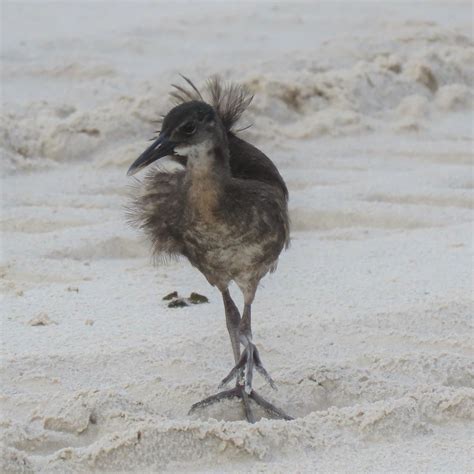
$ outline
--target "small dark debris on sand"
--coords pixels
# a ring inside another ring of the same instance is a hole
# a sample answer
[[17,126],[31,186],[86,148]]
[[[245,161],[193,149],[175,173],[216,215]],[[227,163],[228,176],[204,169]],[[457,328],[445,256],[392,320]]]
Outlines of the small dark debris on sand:
[[207,297],[203,295],[193,292],[192,292],[189,298],[190,302],[194,304],[197,304],[208,303],[209,301]]
[[208,303],[209,301],[207,297],[196,292],[192,292],[188,298],[182,297],[179,296],[177,291],[168,294],[162,298],[165,301],[169,301],[168,306],[170,308],[180,308],[188,306],[195,304],[199,304]]
[[166,300],[164,301],[171,300],[177,298],[178,298],[178,293],[177,291],[173,291],[162,298],[162,300]]
[[188,302],[183,298],[177,298],[170,302],[168,305],[169,308],[179,308],[189,306]]

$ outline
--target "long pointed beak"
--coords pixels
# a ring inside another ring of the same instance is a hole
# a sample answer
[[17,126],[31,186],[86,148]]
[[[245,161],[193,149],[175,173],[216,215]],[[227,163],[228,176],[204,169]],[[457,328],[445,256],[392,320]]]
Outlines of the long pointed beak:
[[133,175],[150,164],[158,159],[172,154],[176,143],[169,141],[167,137],[162,134],[144,151],[130,167],[127,173],[127,177]]

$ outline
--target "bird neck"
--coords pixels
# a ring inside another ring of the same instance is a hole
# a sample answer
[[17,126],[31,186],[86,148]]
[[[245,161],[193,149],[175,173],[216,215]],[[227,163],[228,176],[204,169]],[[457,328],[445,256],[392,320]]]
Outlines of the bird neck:
[[186,175],[185,179],[187,186],[188,207],[194,215],[197,215],[201,221],[213,222],[215,218],[215,210],[217,209],[220,198],[226,182],[231,177],[228,148],[220,144],[213,143],[209,141],[193,147],[187,151],[187,156]]
[[186,176],[186,180],[192,183],[198,180],[214,181],[218,184],[230,176],[229,152],[227,147],[222,144],[218,144],[210,140],[189,147],[185,150],[187,155]]

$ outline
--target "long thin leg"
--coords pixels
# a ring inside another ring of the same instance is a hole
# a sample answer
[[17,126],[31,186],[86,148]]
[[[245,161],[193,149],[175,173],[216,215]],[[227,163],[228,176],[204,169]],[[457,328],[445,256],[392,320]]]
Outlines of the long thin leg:
[[245,303],[244,308],[243,315],[239,326],[240,340],[246,349],[247,357],[246,355],[245,376],[245,390],[249,395],[252,390],[252,386],[254,362],[254,346],[252,343],[251,318],[251,304]]
[[251,298],[245,304],[243,314],[239,326],[239,339],[245,348],[244,352],[236,364],[226,377],[221,382],[220,387],[224,386],[234,378],[242,376],[242,368],[244,372],[244,387],[247,394],[250,395],[252,391],[253,373],[254,368],[263,376],[273,389],[276,389],[275,383],[263,366],[258,349],[252,342],[251,315]]
[[241,340],[244,345],[246,345],[245,338],[251,343],[252,338],[251,321],[251,303],[247,303],[244,305],[244,309],[241,321],[240,322],[240,328],[239,326],[241,336]]
[[239,311],[231,297],[227,288],[223,291],[221,291],[225,310],[227,330],[228,330],[236,365],[232,373],[232,378],[236,377],[236,385],[234,389],[222,391],[203,400],[192,405],[190,413],[225,399],[237,397],[242,400],[245,415],[247,420],[251,423],[255,423],[255,418],[252,412],[249,399],[242,386],[242,375],[244,362],[239,365],[241,357],[239,330],[241,319]]
[[[237,379],[236,385],[233,389],[222,391],[194,404],[191,408],[190,413],[225,399],[240,398],[242,402],[246,419],[253,424],[255,420],[250,404],[250,398],[272,416],[288,420],[293,419],[281,410],[265,400],[256,392],[252,388],[253,371],[254,366],[274,389],[274,383],[262,364],[258,350],[252,342],[251,319],[251,300],[245,303],[242,318],[227,289],[222,292],[226,318],[226,322],[232,346],[235,363],[234,367],[221,383],[220,387],[230,382],[233,378]],[[244,344],[245,350],[241,356],[240,343]],[[245,371],[245,383],[242,383],[242,371]]]
[[[228,288],[222,292],[222,294],[226,317],[226,323],[230,338],[233,351],[235,364],[238,365],[241,356],[240,345],[240,331],[241,317],[238,309],[231,297]],[[251,409],[249,400],[247,396],[241,396],[246,417],[249,422],[254,423],[254,417]],[[243,363],[236,371],[236,385],[239,386],[242,382]]]
[[273,380],[263,366],[258,349],[252,342],[251,315],[251,305],[254,294],[250,294],[246,299],[242,316],[239,326],[239,330],[240,342],[244,345],[245,349],[238,362],[221,383],[221,387],[225,385],[240,374],[243,367],[245,372],[244,383],[244,389],[241,396],[243,398],[248,398],[253,400],[259,405],[269,414],[276,417],[291,420],[292,418],[259,395],[252,387],[253,375],[254,368],[262,375],[272,388],[277,389]]
[[237,364],[240,358],[240,354],[239,327],[241,320],[240,314],[238,309],[231,297],[228,289],[227,289],[223,291],[222,290],[222,294],[226,318],[226,323],[230,338],[234,357],[235,364]]

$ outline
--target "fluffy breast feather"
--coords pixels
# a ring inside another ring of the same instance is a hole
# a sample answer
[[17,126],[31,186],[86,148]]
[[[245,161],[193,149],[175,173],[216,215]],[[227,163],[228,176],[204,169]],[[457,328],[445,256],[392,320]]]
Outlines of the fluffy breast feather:
[[181,217],[183,213],[185,193],[183,187],[185,171],[170,172],[154,168],[150,171],[140,183],[139,179],[133,186],[131,202],[127,209],[127,217],[131,225],[144,231],[152,244],[154,256],[175,257],[183,254],[183,247],[181,227]]

